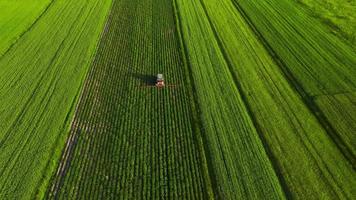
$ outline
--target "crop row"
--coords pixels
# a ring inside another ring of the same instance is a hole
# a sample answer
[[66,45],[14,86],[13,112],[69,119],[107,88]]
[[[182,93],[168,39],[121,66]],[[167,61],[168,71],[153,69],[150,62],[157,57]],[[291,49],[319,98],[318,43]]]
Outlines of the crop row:
[[314,98],[316,104],[323,112],[326,118],[337,131],[345,145],[352,151],[352,155],[356,155],[356,103],[356,92],[352,93],[345,93],[330,95],[326,95],[318,96]]
[[[253,67],[260,65],[269,79],[264,78],[261,83],[250,86],[254,83],[245,84],[248,88],[255,88],[265,83],[265,89],[272,98],[265,99],[262,91],[257,93],[255,98],[248,98],[252,109],[272,152],[275,156],[277,165],[292,195],[299,197],[323,194],[325,198],[350,197],[354,195],[352,188],[354,181],[347,178],[353,175],[353,170],[348,157],[344,156],[344,152],[333,138],[320,117],[320,113],[315,112],[315,104],[309,105],[311,95],[338,92],[352,91],[354,83],[352,64],[353,63],[352,52],[349,47],[336,38],[324,31],[324,27],[309,17],[290,2],[284,1],[272,1],[256,3],[239,1],[235,0],[234,4],[245,21],[245,26],[249,26],[253,31],[246,32],[244,36],[240,34],[234,38],[248,38],[248,35],[255,35],[254,39],[250,39],[251,46],[255,54],[246,52],[245,54],[258,56],[258,60],[251,58]],[[242,82],[246,76],[251,76],[251,73],[244,74],[240,60],[235,59],[236,72]],[[242,43],[234,47],[232,41],[226,41],[226,49],[231,46],[230,55],[232,62],[234,61],[233,49],[247,49],[250,47],[241,48]],[[269,58],[262,60],[261,45],[269,51],[264,54]],[[228,29],[222,36],[222,41],[227,39]],[[348,132],[341,133],[352,137],[352,131]],[[320,40],[316,34],[320,35],[325,40]],[[242,31],[235,29],[236,34]],[[304,28],[312,24],[314,27]],[[323,174],[323,179],[320,179],[320,174]],[[224,27],[217,30],[223,31]],[[272,57],[275,62],[270,62]],[[303,177],[298,175],[303,172]],[[338,118],[343,116],[333,116]],[[274,106],[269,105],[273,102]]]
[[26,0],[22,1],[0,1],[0,11],[1,9],[0,18],[0,56],[4,54],[8,49],[12,45],[27,31],[29,30],[36,21],[36,20],[40,18],[42,13],[44,13],[46,9],[50,4],[51,0],[42,0],[34,2],[30,0]]
[[[344,131],[329,120],[325,120],[328,110],[323,110],[319,108],[312,98],[316,96],[329,95],[329,98],[333,98],[333,95],[344,93],[353,93],[356,89],[356,54],[351,47],[329,32],[321,22],[311,17],[293,1],[283,0],[282,1],[270,0],[260,3],[247,2],[235,0],[248,19],[263,37],[259,38],[266,42],[275,55],[281,62],[280,66],[292,84],[302,96],[309,109],[318,114],[316,115],[327,131],[329,135],[342,151],[350,162],[355,164],[356,150],[354,146],[350,146],[348,139],[353,137],[353,131]],[[338,114],[333,117],[342,121],[345,116]],[[335,104],[332,110],[337,110],[338,107],[344,106]],[[336,98],[333,102],[337,102]]]
[[[311,110],[318,114],[318,118],[323,124],[330,136],[350,161],[351,163],[355,164],[355,159],[356,151],[355,147],[350,145],[349,138],[353,137],[353,131],[344,131],[348,127],[342,127],[332,122],[333,119],[325,117],[330,110],[323,110],[318,107],[317,103],[312,100],[313,96],[329,95],[329,100],[335,94],[355,92],[356,86],[356,54],[350,46],[328,31],[323,24],[310,16],[294,2],[285,0],[281,1],[269,0],[262,3],[244,2],[235,0],[244,11],[246,15],[271,48],[276,55],[283,63],[282,70],[292,78],[292,83],[299,91],[305,100]],[[335,113],[334,118],[343,120],[345,116]],[[335,104],[332,108],[329,105],[326,109],[330,108],[335,110],[342,105]],[[337,102],[336,98],[333,102]]]
[[[318,197],[322,193],[325,198],[346,197],[352,196],[352,183],[348,177],[353,175],[353,168],[320,124],[318,120],[305,104],[302,98],[293,88],[272,55],[264,45],[254,27],[250,22],[245,13],[238,4],[227,1],[202,0],[201,9],[198,3],[190,3],[183,1],[182,5],[187,4],[179,11],[191,10],[190,15],[182,15],[182,26],[188,26],[183,32],[190,36],[185,38],[193,72],[200,65],[208,69],[213,68],[219,70],[219,74],[223,74],[223,78],[218,79],[217,83],[224,83],[225,87],[222,91],[227,92],[227,82],[229,76],[233,76],[231,84],[236,84],[244,102],[252,117],[254,123],[261,138],[264,142],[270,157],[278,174],[284,190],[288,196],[303,198]],[[199,27],[205,35],[194,42],[201,45],[206,41],[216,38],[216,42],[209,42],[208,49],[215,45],[215,49],[221,57],[214,59],[214,63],[210,68],[208,63],[200,64],[198,62],[206,62],[210,58],[202,58],[205,54],[211,56],[212,49],[201,55],[197,55],[198,59],[193,57],[198,48],[188,44],[193,37],[194,33],[189,31],[189,25],[193,21],[197,22],[195,27]],[[208,72],[204,71],[193,75],[197,87],[199,87],[199,76],[207,76]],[[220,188],[227,180],[218,180],[224,178],[221,174],[217,174],[217,181]],[[255,184],[254,195],[259,194],[255,191],[263,191],[259,185]],[[273,23],[272,19],[264,20],[260,19],[259,23]],[[197,12],[199,9],[203,11],[194,18],[191,13]],[[222,60],[225,65],[218,65],[218,60]],[[224,193],[224,187],[217,194]],[[230,110],[224,114],[233,112],[230,106]],[[232,155],[227,152],[224,156]],[[214,114],[216,121],[218,115]],[[274,30],[278,34],[280,30]],[[236,186],[235,192],[239,191]],[[323,178],[319,179],[321,173]],[[263,3],[255,2],[259,5]],[[224,69],[229,71],[224,73]],[[229,99],[233,95],[228,95]],[[236,123],[231,120],[231,124]],[[337,181],[334,177],[338,177]]]
[[61,1],[53,1],[50,6],[35,23],[0,60],[0,120],[0,199],[15,199],[41,197],[54,170],[67,134],[71,114],[85,74],[104,20],[103,14],[108,8],[108,4],[102,1],[95,0]]
[[234,0],[239,4],[251,21],[278,56],[285,64],[285,66],[309,95],[315,95],[346,92],[352,91],[356,89],[356,67],[355,69],[356,57],[355,53],[348,45],[341,41],[335,36],[329,33],[327,29],[318,21],[309,16],[292,1],[286,0],[276,1],[278,0],[269,0],[262,2],[250,2]]
[[[0,26],[19,25],[0,30],[0,56],[0,89],[0,199],[42,198],[46,189],[48,199],[212,199],[282,199],[286,198],[307,199],[345,199],[355,197],[355,125],[356,53],[351,47],[332,34],[322,23],[312,17],[293,0],[244,1],[240,0],[63,0],[42,0],[27,6],[30,2],[10,6],[0,2],[0,8],[12,8],[0,14]],[[156,73],[163,73],[167,86],[161,90],[154,87]],[[10,19],[15,11],[23,14]],[[63,146],[62,160],[57,163]],[[100,31],[101,39],[96,50]],[[52,175],[52,185],[48,184]]]
[[[64,172],[57,175],[54,181],[54,185],[49,192],[49,197],[63,199],[70,197],[80,199],[94,198],[99,199],[117,198],[122,199],[139,199],[143,198],[152,199],[204,199],[208,190],[205,185],[208,179],[204,177],[205,169],[202,163],[201,153],[197,145],[193,122],[193,118],[190,95],[181,55],[179,49],[172,4],[167,0],[162,1],[154,0],[114,0],[111,11],[91,70],[86,81],[82,96],[72,125],[71,134],[75,138],[73,143],[74,147],[69,156],[64,158],[59,168]],[[152,87],[155,83],[156,73],[163,73],[168,86],[163,89]]]
[[309,14],[315,18],[319,19],[326,25],[330,28],[331,32],[339,36],[343,39],[346,39],[349,43],[355,47],[356,43],[356,2],[347,0],[327,0],[323,1],[303,0],[294,0],[303,6],[307,10]]
[[[186,46],[186,52],[190,66],[196,94],[197,103],[200,107],[202,127],[204,131],[203,135],[207,158],[210,165],[215,197],[223,199],[262,199],[260,198],[281,199],[284,195],[276,175],[269,160],[254,124],[249,115],[249,111],[245,106],[244,98],[240,92],[240,89],[234,80],[234,76],[229,69],[229,61],[225,60],[225,55],[215,35],[214,29],[211,25],[208,14],[204,9],[205,5],[198,1],[176,1],[181,23],[181,29],[183,42]],[[223,10],[224,3],[216,1],[209,1],[213,6],[212,13],[219,13]],[[233,21],[235,16],[222,16],[222,20],[228,19]],[[227,38],[238,40],[240,36],[232,35],[228,35]],[[236,59],[242,60],[246,55],[236,54]],[[253,66],[242,66],[246,69]],[[238,46],[235,50],[242,50]],[[226,22],[224,26],[230,26]],[[239,28],[245,27],[235,26]]]

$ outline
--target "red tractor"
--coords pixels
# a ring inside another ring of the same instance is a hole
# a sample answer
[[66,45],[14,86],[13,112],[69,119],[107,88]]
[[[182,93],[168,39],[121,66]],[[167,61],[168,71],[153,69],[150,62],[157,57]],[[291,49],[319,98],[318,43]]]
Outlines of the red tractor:
[[165,86],[163,75],[164,74],[157,74],[156,87],[159,87],[160,88]]

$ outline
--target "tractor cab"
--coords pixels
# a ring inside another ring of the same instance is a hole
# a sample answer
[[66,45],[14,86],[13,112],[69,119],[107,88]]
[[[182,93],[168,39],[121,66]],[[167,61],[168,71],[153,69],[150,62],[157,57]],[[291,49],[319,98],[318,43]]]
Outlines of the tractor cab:
[[156,86],[159,87],[164,87],[165,86],[164,81],[163,74],[157,74]]

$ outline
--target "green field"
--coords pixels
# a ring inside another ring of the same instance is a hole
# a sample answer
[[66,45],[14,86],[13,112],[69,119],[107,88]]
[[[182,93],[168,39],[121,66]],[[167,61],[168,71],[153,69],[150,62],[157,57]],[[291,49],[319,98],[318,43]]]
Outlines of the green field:
[[[96,199],[109,199],[119,195],[124,199],[139,199],[145,196],[149,199],[168,198],[191,198],[202,199],[206,198],[208,191],[203,174],[205,170],[201,160],[200,150],[195,141],[193,117],[188,113],[192,113],[190,92],[186,86],[184,66],[179,49],[172,4],[168,1],[146,0],[124,0],[114,2],[92,69],[88,76],[83,93],[83,97],[80,101],[72,126],[71,133],[77,142],[70,161],[70,167],[65,176],[58,176],[55,187],[51,191],[50,196],[66,199],[70,197],[81,199],[87,199],[92,196]],[[172,78],[166,83],[176,85],[168,90],[158,90],[154,88],[145,86],[155,82],[154,75],[157,70]]]
[[93,55],[105,17],[100,13],[108,11],[110,3],[97,0],[88,1],[54,1],[31,30],[18,39],[16,43],[0,60],[0,142],[1,146],[0,157],[0,199],[17,199],[43,196],[50,178],[55,170],[56,164],[64,144],[74,109],[76,100]]
[[[306,0],[272,0],[256,1],[234,0],[64,0],[12,1],[4,0],[0,5],[0,199],[311,199],[353,199],[356,195],[356,75],[355,26],[355,1],[337,0],[310,1]],[[164,74],[166,87],[160,88],[155,86],[157,73]]]
[[331,32],[336,35],[347,40],[347,43],[351,43],[355,48],[356,42],[356,1],[352,0],[323,0],[319,1],[309,0],[294,0],[299,3],[308,10],[310,15],[320,20],[329,27]]
[[15,0],[2,0],[0,3],[0,9],[1,13],[0,22],[0,55],[2,55],[8,50],[10,46],[15,44],[18,39],[26,32],[30,31],[32,27],[35,23],[41,16],[49,6],[51,2],[50,0],[38,0],[34,2],[30,0],[21,0],[23,1]]

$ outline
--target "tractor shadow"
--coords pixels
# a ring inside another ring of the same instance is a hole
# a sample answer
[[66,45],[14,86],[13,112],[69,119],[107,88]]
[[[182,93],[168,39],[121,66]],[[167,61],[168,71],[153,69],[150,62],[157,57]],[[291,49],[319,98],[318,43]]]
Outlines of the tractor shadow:
[[130,74],[136,79],[140,80],[142,84],[144,84],[148,86],[155,86],[156,82],[156,77],[155,75],[151,75],[138,73],[134,73]]

